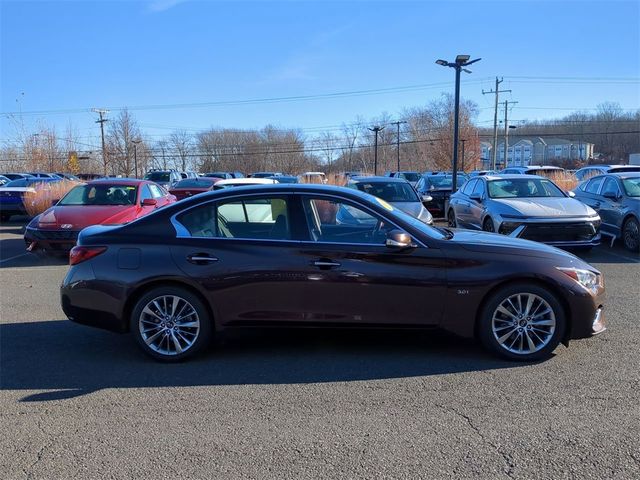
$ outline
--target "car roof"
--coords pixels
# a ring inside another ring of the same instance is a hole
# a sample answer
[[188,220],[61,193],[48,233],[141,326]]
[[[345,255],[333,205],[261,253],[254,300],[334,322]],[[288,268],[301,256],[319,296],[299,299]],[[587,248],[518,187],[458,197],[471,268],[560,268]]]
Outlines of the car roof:
[[546,177],[537,175],[532,175],[512,174],[494,174],[490,175],[486,175],[473,177],[474,178],[478,178],[482,179],[483,178],[487,180],[495,180],[526,179],[545,179],[550,180]]
[[405,179],[397,177],[373,176],[355,176],[350,178],[350,182],[357,183],[364,182],[373,183],[378,182],[383,183],[381,182],[388,183],[409,183]]
[[128,186],[135,186],[139,185],[143,183],[153,183],[146,180],[135,179],[127,178],[104,178],[102,179],[97,179],[91,180],[86,182],[87,185],[104,184],[110,184]]
[[274,184],[278,179],[266,178],[234,178],[232,179],[227,179],[221,180],[215,184],[216,186],[235,185],[243,185],[247,187],[254,185],[267,185]]
[[601,175],[604,176],[608,175],[610,176],[614,176],[621,179],[634,178],[640,177],[640,171],[635,171],[637,172],[615,172],[609,173],[605,175]]

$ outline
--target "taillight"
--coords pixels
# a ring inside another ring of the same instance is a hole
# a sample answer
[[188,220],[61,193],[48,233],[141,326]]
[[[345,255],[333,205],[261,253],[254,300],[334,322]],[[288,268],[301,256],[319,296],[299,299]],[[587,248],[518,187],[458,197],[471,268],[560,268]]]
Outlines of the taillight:
[[100,246],[76,246],[71,249],[69,256],[69,265],[76,265],[99,255],[106,251],[108,247]]

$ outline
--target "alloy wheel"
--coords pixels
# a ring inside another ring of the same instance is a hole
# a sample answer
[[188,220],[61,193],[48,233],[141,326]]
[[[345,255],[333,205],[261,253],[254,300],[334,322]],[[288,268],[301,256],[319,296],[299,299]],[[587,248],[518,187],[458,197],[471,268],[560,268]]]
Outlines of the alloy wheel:
[[633,251],[637,251],[640,245],[640,229],[638,223],[635,219],[631,218],[625,223],[623,231],[623,240],[625,247],[629,250]]
[[450,210],[447,217],[448,221],[448,226],[452,228],[455,228],[456,226],[456,221],[455,214],[453,210]]
[[159,354],[169,356],[173,356],[185,353],[194,345],[200,332],[200,319],[196,310],[192,304],[182,297],[175,295],[163,295],[155,298],[148,302],[142,310],[138,319],[138,325],[141,338],[150,349]]
[[552,307],[545,299],[532,293],[518,293],[509,296],[499,304],[493,313],[491,322],[492,332],[499,345],[509,352],[518,355],[526,355],[540,351],[548,345],[552,338],[556,329],[556,318]]
[[486,218],[483,223],[483,230],[487,232],[495,232],[495,230],[493,222],[491,219],[492,218]]

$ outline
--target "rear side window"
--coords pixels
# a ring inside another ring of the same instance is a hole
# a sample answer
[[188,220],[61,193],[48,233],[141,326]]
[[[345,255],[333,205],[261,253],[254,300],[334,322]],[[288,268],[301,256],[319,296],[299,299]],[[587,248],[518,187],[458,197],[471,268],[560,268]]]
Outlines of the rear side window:
[[265,240],[291,240],[291,234],[288,204],[285,198],[245,198],[206,204],[192,209],[179,216],[177,220],[186,228],[190,236],[198,237],[233,238]]
[[597,194],[598,191],[604,179],[604,177],[599,177],[593,179],[589,181],[584,190],[585,192],[593,194]]

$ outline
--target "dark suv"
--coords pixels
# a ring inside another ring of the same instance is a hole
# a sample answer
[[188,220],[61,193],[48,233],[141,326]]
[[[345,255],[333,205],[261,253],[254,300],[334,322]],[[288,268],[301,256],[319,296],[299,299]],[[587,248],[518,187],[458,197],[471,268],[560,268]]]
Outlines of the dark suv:
[[150,170],[144,177],[145,180],[149,180],[155,182],[163,187],[168,190],[170,188],[178,181],[182,180],[182,177],[178,171],[174,170]]

